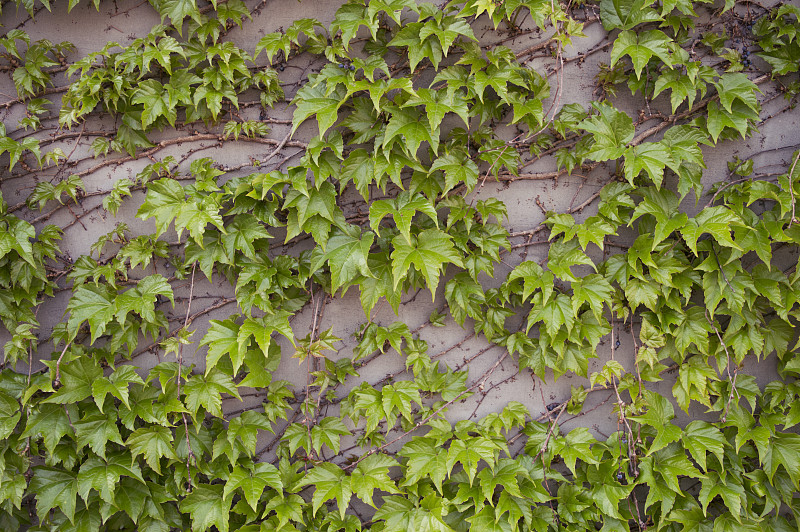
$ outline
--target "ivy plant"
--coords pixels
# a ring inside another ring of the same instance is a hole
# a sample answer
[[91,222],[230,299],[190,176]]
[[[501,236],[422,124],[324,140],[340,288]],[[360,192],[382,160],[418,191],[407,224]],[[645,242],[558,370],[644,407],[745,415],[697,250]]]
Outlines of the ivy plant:
[[[0,129],[0,153],[9,164],[0,181],[0,320],[5,338],[0,383],[0,529],[37,531],[335,531],[796,530],[800,505],[800,364],[795,327],[800,320],[799,226],[800,150],[785,145],[781,169],[759,167],[757,157],[731,160],[724,178],[708,176],[706,156],[720,145],[753,136],[766,121],[794,110],[798,88],[800,10],[793,5],[700,1],[610,0],[558,3],[541,0],[452,0],[439,5],[413,0],[351,0],[340,5],[329,25],[307,17],[244,46],[234,30],[256,21],[265,3],[152,0],[161,23],[125,45],[115,42],[81,56],[72,45],[30,37],[26,22],[47,19],[51,2],[17,1],[16,21],[0,40],[0,62],[17,94],[0,105],[11,112]],[[491,189],[492,185],[602,174],[598,192],[560,212],[541,206],[543,222],[525,231],[511,232],[507,207]],[[533,411],[518,401],[503,402],[477,417],[503,366],[539,384],[574,377],[571,393]],[[450,320],[486,345],[450,364],[426,340],[426,328],[450,325]],[[602,56],[592,104],[564,101],[564,64]],[[357,300],[362,310],[352,352],[340,348],[343,329],[322,327],[325,306],[338,297]],[[89,215],[121,216],[130,213],[78,257],[65,253]],[[220,147],[246,142],[269,150],[235,167],[213,161],[200,141]],[[605,405],[616,420],[617,430],[605,435],[598,427],[561,428]],[[402,319],[402,307],[422,293],[437,309],[416,329]],[[86,184],[106,168],[139,162],[138,169],[98,190]],[[305,385],[277,378],[287,360],[303,369]],[[605,37],[578,55],[569,55],[591,27]],[[208,300],[198,287],[203,282],[226,286],[225,295]],[[470,399],[474,415],[456,420],[451,407]],[[755,367],[775,367],[771,383],[756,381]],[[508,42],[527,34],[541,39],[525,50]],[[540,160],[553,162],[553,172],[532,173],[526,168]],[[392,357],[403,365],[390,374],[381,363]],[[16,189],[27,190],[21,203],[8,204]],[[375,318],[386,303],[396,319]],[[39,317],[58,309],[54,326]],[[274,118],[288,105],[290,119]]]

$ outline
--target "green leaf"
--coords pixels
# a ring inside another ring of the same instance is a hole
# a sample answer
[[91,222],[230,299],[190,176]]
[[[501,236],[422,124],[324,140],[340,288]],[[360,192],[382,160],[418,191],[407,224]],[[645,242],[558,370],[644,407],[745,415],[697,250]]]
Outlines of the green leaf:
[[706,422],[698,420],[694,420],[686,426],[683,437],[683,443],[703,470],[707,470],[706,465],[706,458],[708,451],[716,456],[721,464],[723,461],[724,449],[727,445],[727,442],[720,430]]
[[116,311],[114,299],[114,294],[107,286],[81,285],[75,292],[67,307],[70,314],[67,326],[71,338],[75,338],[79,329],[84,322],[88,322],[91,333],[91,343],[104,334],[107,326],[112,322]]
[[396,485],[390,478],[388,474],[389,468],[398,465],[394,459],[384,454],[373,454],[368,456],[358,464],[351,474],[351,480],[352,490],[359,499],[376,509],[376,507],[373,501],[373,491],[377,489],[387,493],[398,493]]
[[89,500],[89,493],[93,489],[99,493],[101,499],[111,505],[114,501],[114,494],[119,484],[121,477],[126,476],[139,480],[143,484],[145,483],[140,468],[135,462],[131,463],[130,456],[125,453],[119,453],[109,456],[107,460],[92,456],[82,464],[77,479],[78,493],[85,501]]
[[77,420],[77,409],[72,405],[42,405],[33,411],[29,416],[26,427],[21,436],[22,438],[30,436],[35,438],[43,437],[45,446],[49,454],[53,454],[57,445],[63,436],[71,432],[70,417]]
[[222,218],[219,212],[219,206],[215,204],[211,197],[207,197],[202,200],[197,199],[187,200],[185,191],[178,181],[169,178],[165,178],[153,182],[148,185],[146,199],[137,212],[137,217],[143,220],[155,219],[157,236],[165,233],[170,224],[174,221],[176,231],[180,238],[184,229],[188,229],[189,233],[198,245],[202,246],[202,236],[208,224],[216,226],[221,232],[225,232]]
[[445,175],[445,189],[441,192],[444,194],[463,183],[466,187],[468,191],[472,190],[478,182],[479,173],[477,164],[462,150],[450,152],[437,158],[430,167],[429,174],[441,169]]
[[682,433],[681,429],[669,421],[675,417],[673,405],[665,398],[659,394],[648,390],[644,393],[648,403],[648,408],[645,414],[638,416],[630,416],[631,419],[637,422],[646,424],[656,429],[657,434],[650,444],[646,456],[649,456],[681,438]]
[[412,486],[424,478],[430,478],[441,494],[443,489],[442,483],[452,469],[448,465],[448,454],[443,451],[433,438],[416,437],[402,447],[398,454],[406,458],[405,467],[402,486]]
[[394,414],[395,408],[405,418],[410,421],[413,420],[412,409],[412,403],[422,406],[422,401],[419,393],[419,389],[413,382],[407,381],[401,381],[393,384],[384,386],[381,391],[383,411],[387,419],[391,419]]
[[369,15],[365,6],[360,2],[349,2],[340,7],[337,11],[330,29],[332,35],[341,30],[342,36],[342,42],[345,48],[349,48],[349,44],[362,25],[367,27],[374,39],[378,30],[379,25],[379,21],[377,17]]
[[658,21],[662,19],[655,10],[650,7],[654,2],[654,0],[601,0],[600,5],[600,14],[603,26],[607,32],[617,28],[625,30],[629,30],[641,23]]
[[105,414],[95,414],[87,416],[80,420],[73,423],[75,428],[77,445],[78,451],[87,445],[100,457],[105,459],[107,444],[111,442],[123,445],[123,441],[117,426],[117,414],[109,412]]
[[240,340],[240,328],[244,334],[244,341],[248,338],[252,325],[245,328],[236,323],[235,318],[230,318],[223,321],[215,320],[210,320],[210,326],[199,346],[208,345],[208,352],[206,358],[206,375],[210,372],[224,355],[229,355],[235,367],[239,367],[244,359],[247,349],[247,343]]
[[578,459],[590,464],[598,464],[599,462],[594,456],[591,450],[591,446],[596,442],[595,438],[591,435],[586,427],[580,427],[572,430],[563,438],[559,438],[555,441],[554,452],[560,455],[569,469],[573,472],[576,472],[576,463]]
[[101,412],[103,411],[103,405],[107,394],[111,394],[118,399],[124,404],[129,407],[128,399],[129,395],[128,387],[131,382],[141,384],[145,384],[132,366],[125,365],[119,367],[107,378],[102,376],[93,380],[91,394]]
[[637,79],[641,79],[641,72],[653,56],[658,57],[666,66],[671,67],[672,63],[669,51],[669,46],[672,41],[661,30],[649,30],[644,32],[622,31],[615,41],[611,53],[611,68],[615,65],[621,57],[628,55],[632,60]]
[[572,303],[573,314],[577,317],[580,309],[584,302],[588,302],[590,308],[598,321],[601,321],[606,303],[611,301],[612,291],[612,287],[604,277],[598,274],[591,274],[572,283],[573,292]]
[[124,322],[129,312],[137,312],[145,321],[152,322],[156,321],[154,309],[159,296],[167,297],[174,304],[174,297],[172,289],[168,282],[163,276],[157,274],[148,276],[138,282],[137,286],[118,295],[115,300],[115,316],[120,323]]
[[588,132],[592,133],[595,143],[588,155],[596,161],[614,160],[622,157],[628,144],[633,138],[635,131],[631,117],[606,103],[599,104],[595,103],[593,105],[600,114],[588,118],[577,125]]
[[215,368],[205,375],[194,375],[186,381],[184,386],[186,407],[194,419],[200,407],[204,408],[208,413],[216,417],[223,417],[221,406],[222,402],[221,394],[226,393],[241,400],[232,378]]
[[423,120],[420,112],[416,109],[400,108],[393,111],[385,131],[382,147],[385,150],[390,147],[395,139],[400,137],[402,141],[401,146],[407,154],[417,160],[417,153],[422,142],[428,142],[434,152],[438,151],[439,139],[439,130],[431,128],[427,121]]
[[311,271],[317,270],[327,261],[331,272],[331,288],[334,293],[342,286],[348,286],[360,276],[373,277],[368,262],[369,253],[373,243],[375,235],[369,230],[362,234],[359,228],[352,226],[348,226],[347,231],[336,234],[329,238],[324,248],[317,248],[311,263]]
[[313,448],[320,454],[322,451],[322,445],[325,445],[335,453],[333,454],[338,454],[340,447],[340,437],[352,435],[340,419],[336,417],[325,417],[316,425],[311,428],[311,436]]
[[223,499],[230,499],[230,495],[237,489],[241,489],[246,501],[254,511],[257,511],[258,503],[264,490],[268,486],[281,493],[283,489],[283,483],[277,469],[273,465],[266,463],[256,463],[252,470],[237,466],[235,466],[225,485],[222,496]]
[[452,441],[447,453],[447,470],[451,471],[456,463],[460,463],[466,472],[471,484],[476,475],[478,465],[481,461],[485,461],[490,467],[494,467],[496,459],[495,454],[500,450],[497,445],[491,439],[482,436],[466,439],[456,439]]
[[95,380],[103,377],[103,372],[94,360],[87,357],[80,357],[66,364],[62,364],[60,368],[61,380],[62,385],[55,393],[42,401],[44,403],[54,403],[67,404],[76,403],[83,400],[92,395],[92,387]]
[[315,514],[325,501],[335,498],[339,508],[340,517],[344,519],[345,513],[352,495],[351,482],[345,472],[337,466],[329,462],[325,462],[318,465],[309,471],[305,478],[300,482],[299,486],[314,485],[316,489],[312,498],[312,509]]
[[789,433],[776,432],[770,440],[769,446],[766,448],[766,452],[762,457],[762,461],[772,482],[778,469],[781,465],[786,470],[796,489],[800,480],[800,463],[796,458],[800,452],[800,435]]
[[418,212],[425,214],[438,226],[438,220],[435,208],[432,202],[420,193],[412,194],[408,191],[403,191],[396,197],[390,200],[380,200],[372,202],[369,208],[370,227],[378,234],[381,220],[387,215],[391,215],[397,227],[409,243],[411,242],[411,224],[414,217]]
[[392,263],[392,273],[394,280],[394,290],[408,274],[409,268],[413,265],[424,277],[433,297],[434,297],[440,274],[446,267],[447,262],[460,267],[463,266],[461,257],[455,249],[450,235],[438,229],[427,229],[409,241],[399,234],[392,241],[395,250],[391,253]]
[[732,210],[723,206],[719,205],[703,209],[695,218],[690,218],[687,224],[679,230],[687,244],[694,254],[697,255],[697,242],[700,236],[705,233],[711,234],[718,243],[724,246],[736,249],[741,249],[732,239],[731,234],[732,226],[737,225],[743,225],[740,217]]
[[154,470],[157,474],[161,474],[160,463],[161,458],[165,458],[168,460],[177,460],[178,458],[172,446],[173,436],[169,428],[160,426],[151,425],[137,429],[129,436],[125,443],[130,448],[132,456],[135,458],[140,455],[144,455],[145,460],[149,467]]
[[40,520],[44,520],[52,508],[58,508],[72,521],[75,514],[78,487],[77,474],[60,468],[38,466],[33,468],[34,475],[30,485],[31,492],[36,494],[36,511]]
[[318,124],[319,135],[323,136],[327,130],[331,128],[338,119],[338,111],[345,99],[343,89],[338,87],[332,94],[327,94],[322,84],[318,84],[310,77],[309,82],[301,87],[292,103],[296,106],[293,116],[292,124],[292,135],[301,124],[310,117],[315,116]]
[[194,487],[191,493],[179,503],[181,511],[188,512],[192,517],[192,532],[203,532],[215,526],[218,532],[228,532],[231,501],[223,495],[224,490],[222,484],[202,484]]
[[638,176],[643,170],[647,172],[648,176],[655,184],[657,188],[660,188],[663,181],[665,166],[675,166],[671,156],[671,151],[665,147],[661,142],[654,143],[645,143],[629,148],[625,152],[625,162],[624,171],[625,177],[631,185],[634,185],[634,178]]

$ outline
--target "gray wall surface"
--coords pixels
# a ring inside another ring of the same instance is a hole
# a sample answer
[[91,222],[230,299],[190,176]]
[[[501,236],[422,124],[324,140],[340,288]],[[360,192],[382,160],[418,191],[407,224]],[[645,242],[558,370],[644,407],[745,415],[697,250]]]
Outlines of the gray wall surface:
[[[65,1],[55,3],[52,13],[42,12],[22,26],[34,38],[71,41],[77,48],[67,56],[73,59],[102,48],[110,40],[125,45],[160,22],[152,7],[137,0],[101,3],[100,13],[84,2],[67,14]],[[499,183],[488,181],[476,198],[498,197],[508,206],[509,217],[505,224],[511,234],[536,228],[544,219],[544,210],[567,211],[593,198],[610,174],[602,165],[586,175],[577,168],[574,175],[550,179],[526,179]],[[754,159],[757,172],[784,172],[793,150],[800,144],[800,111],[788,109],[772,83],[764,83],[762,119],[778,114],[760,125],[760,133],[744,141],[726,141],[703,149],[708,167],[703,177],[706,186],[727,177],[726,163],[735,156]],[[569,399],[571,386],[588,385],[588,380],[569,375],[543,382],[507,358],[485,385],[486,396],[479,394],[451,408],[448,416],[451,421],[480,418],[514,400],[523,402],[535,417],[546,413],[546,405]],[[595,48],[607,36],[590,5],[584,12],[587,21],[586,36],[564,50],[565,63],[562,76],[551,76],[551,98],[544,104],[551,117],[564,104],[576,102],[587,106],[592,100],[600,64],[609,62],[609,48]],[[73,258],[90,252],[90,245],[120,222],[127,223],[133,234],[151,233],[155,227],[134,217],[144,195],[138,193],[124,204],[116,218],[98,208],[75,224],[74,215],[99,203],[103,196],[87,198],[75,212],[62,208],[47,222],[68,227],[62,247]],[[418,333],[450,367],[466,366],[474,377],[496,362],[503,349],[473,336],[469,321],[463,329],[448,318],[444,328],[424,327]],[[263,1],[261,11],[241,29],[235,28],[225,36],[251,52],[262,35],[288,27],[296,18],[313,17],[327,24],[340,4],[339,0]],[[366,320],[354,288],[343,297],[327,302],[319,329],[331,328],[342,340],[337,356],[351,356],[354,343],[353,334]],[[428,291],[407,295],[397,317],[387,304],[379,304],[374,320],[385,325],[400,319],[413,329],[424,325],[433,309],[442,308],[444,278],[433,302]],[[590,395],[583,415],[562,417],[562,427],[566,430],[582,425],[596,433],[605,436],[619,428],[609,391]],[[208,146],[193,157],[210,157],[223,167],[238,166],[253,159],[264,159],[274,148],[243,141],[218,147],[214,141],[203,141],[190,147]],[[475,33],[486,44],[498,41],[516,51],[524,50],[548,37],[535,30],[516,37],[494,31],[484,18],[476,24]],[[219,277],[210,282],[198,274],[194,289],[193,312],[216,304],[234,293],[227,281]],[[138,160],[104,168],[85,180],[87,191],[109,190],[115,181],[124,176],[132,177],[150,160]],[[485,278],[486,286],[497,285],[521,260],[542,260],[548,255],[545,244],[516,247],[504,255],[494,279]],[[403,360],[392,351],[363,370],[361,378],[373,382],[404,369]],[[301,58],[281,73],[288,101],[292,97],[301,78],[324,64],[318,59],[305,64]],[[45,336],[52,325],[63,317],[69,295],[68,288],[46,303],[39,315]],[[307,370],[290,357],[293,347],[284,341],[284,357],[276,376],[305,386]],[[629,327],[614,323],[614,335],[619,341],[615,356],[627,369],[632,370],[634,347]],[[36,184],[29,180],[8,180],[1,185],[8,204],[21,203]],[[193,322],[196,343],[206,331],[208,319],[221,319],[237,311],[230,303]],[[774,361],[769,359],[757,365],[749,361],[745,371],[755,375],[762,387],[774,377]],[[634,117],[646,112],[638,99],[631,99],[623,86],[616,101]],[[524,59],[543,74],[554,68],[553,56],[540,52]],[[311,306],[291,322],[296,336],[306,336],[312,325]],[[265,169],[297,163],[300,148],[287,147]],[[173,309],[161,307],[177,316],[186,312],[187,281],[174,283],[176,294],[184,296]],[[87,153],[89,140],[77,138],[60,144],[65,153]],[[291,119],[292,109],[287,103],[280,103],[266,113],[270,119]],[[529,173],[555,171],[555,159],[546,157],[525,169]],[[600,346],[600,356],[590,362],[590,373],[599,369],[610,356],[610,341]],[[11,28],[24,18],[6,7],[1,18],[5,28]],[[2,99],[11,99],[15,93],[13,84],[6,75],[0,78]],[[293,138],[305,141],[317,132],[313,121],[301,127]],[[136,358],[135,364],[145,368],[159,362],[159,354],[149,353]],[[662,96],[653,101],[652,111],[670,113],[668,97]],[[159,153],[159,159],[171,154],[179,159],[188,147],[179,144]],[[21,118],[19,106],[4,111],[3,121],[10,124]],[[678,414],[681,420],[703,417],[703,407],[695,403],[688,414]],[[113,129],[113,122],[92,119],[85,129]],[[675,374],[664,373],[665,379],[655,389],[669,394]],[[290,126],[275,124],[269,136],[280,141]],[[199,348],[189,361],[203,368],[205,348]],[[690,193],[683,208],[695,213],[708,198],[696,205]],[[579,222],[596,211],[596,203],[590,203],[577,216]],[[242,117],[258,118],[259,107],[242,107]],[[226,400],[225,407],[232,411],[243,406],[235,400]],[[39,181],[57,177],[53,172],[38,176]],[[166,130],[163,138],[187,132]],[[522,245],[525,238],[512,237],[512,245]],[[0,346],[9,338],[5,331],[0,332]],[[48,356],[52,346],[43,346],[41,355]],[[535,241],[546,239],[546,231],[534,236]],[[177,238],[173,232],[162,237],[172,242]],[[623,233],[616,240],[623,245],[627,240]],[[276,246],[271,253],[280,254],[286,250]],[[78,169],[89,167],[96,162],[86,161]],[[581,60],[571,60],[586,52],[592,52]],[[244,167],[235,175],[252,173]],[[514,136],[513,128],[506,128],[509,138]]]

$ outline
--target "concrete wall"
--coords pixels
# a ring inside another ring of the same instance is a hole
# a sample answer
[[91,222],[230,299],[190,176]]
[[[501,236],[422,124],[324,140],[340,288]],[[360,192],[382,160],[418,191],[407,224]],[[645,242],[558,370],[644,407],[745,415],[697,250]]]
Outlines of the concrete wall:
[[[42,12],[22,27],[35,38],[72,41],[77,48],[68,58],[74,60],[115,40],[123,45],[146,33],[160,19],[150,6],[137,0],[102,3],[100,14],[84,2],[68,14],[65,2],[56,2],[52,13]],[[793,150],[800,142],[800,111],[783,110],[787,104],[777,94],[775,85],[763,84],[765,106],[761,117],[779,114],[761,125],[761,133],[745,141],[726,141],[704,151],[708,167],[703,176],[706,186],[727,177],[726,162],[734,156],[754,158],[757,172],[784,171]],[[511,233],[535,228],[544,218],[544,210],[565,211],[589,199],[608,178],[609,171],[601,167],[587,175],[563,176],[556,180],[522,180],[511,183],[488,183],[478,193],[478,199],[493,196],[503,200],[509,209],[508,229]],[[568,399],[571,385],[587,384],[584,379],[567,375],[556,381],[550,378],[542,382],[507,359],[486,384],[486,398],[481,393],[450,409],[450,420],[480,417],[503,407],[510,400],[522,401],[536,417],[546,412],[545,405]],[[154,226],[133,217],[143,198],[139,193],[124,205],[116,219],[99,209],[74,224],[74,215],[99,203],[100,197],[85,199],[82,208],[62,209],[48,221],[61,226],[70,224],[62,246],[73,259],[89,252],[90,245],[120,222],[126,222],[135,234],[153,232]],[[261,35],[287,27],[295,18],[314,17],[325,23],[331,20],[340,0],[264,1],[260,12],[241,29],[234,29],[225,37],[252,51]],[[418,335],[430,343],[432,353],[446,353],[440,358],[452,367],[462,365],[467,358],[486,350],[467,365],[472,376],[479,375],[497,360],[503,350],[471,336],[470,322],[462,329],[448,318],[446,328],[424,327]],[[592,99],[600,63],[609,61],[608,47],[577,61],[566,62],[562,77],[551,76],[552,94],[553,111],[572,101],[586,106]],[[327,303],[320,327],[322,331],[330,327],[343,341],[338,356],[350,356],[354,345],[352,335],[365,320],[355,288],[345,296]],[[400,319],[414,329],[424,324],[433,310],[442,307],[444,279],[433,303],[429,293],[409,294],[396,317],[388,305],[380,305],[374,320],[384,325]],[[618,428],[616,415],[611,412],[610,392],[591,395],[585,409],[589,415],[562,417],[564,430],[583,425],[605,436]],[[221,149],[208,140],[209,149],[196,153],[229,167],[264,158],[273,148],[245,142],[227,143]],[[85,180],[87,191],[108,190],[119,177],[135,175],[149,160],[141,160],[105,168]],[[223,278],[209,282],[198,274],[192,311],[200,310],[232,295],[232,289]],[[483,20],[476,24],[475,33],[486,43],[499,41],[519,52],[543,40],[541,32],[531,32],[512,39],[507,33],[497,33]],[[487,286],[499,283],[513,266],[524,260],[546,259],[547,246],[534,245],[505,253],[494,279],[486,279]],[[563,51],[566,59],[593,50],[607,35],[589,8],[582,14],[590,19],[585,37]],[[363,370],[362,377],[371,383],[403,368],[403,361],[393,352]],[[67,289],[46,303],[39,313],[46,335],[54,323],[62,318],[69,293]],[[318,60],[310,63],[298,61],[281,73],[288,98],[296,91],[298,78],[324,64]],[[285,345],[284,358],[278,371],[279,376],[305,386],[307,369],[291,357],[291,346]],[[628,327],[615,322],[615,336],[620,342],[615,354],[627,369],[632,369],[633,345]],[[2,191],[9,204],[21,203],[36,183],[29,179],[4,181]],[[755,374],[762,386],[774,377],[774,361],[768,360],[760,364],[748,364],[747,371]],[[195,322],[195,340],[202,338],[209,318],[223,318],[236,310],[229,304]],[[292,322],[296,336],[303,337],[311,328],[311,313],[309,308]],[[642,110],[640,100],[631,100],[622,86],[618,101],[635,118]],[[86,152],[88,139],[71,140],[61,146],[67,154],[75,148],[73,159]],[[1,18],[4,28],[11,28],[26,17],[6,7]],[[532,173],[555,170],[555,160],[547,156],[526,169]],[[528,60],[539,72],[546,72],[554,66],[553,57],[538,57]],[[590,372],[599,369],[611,354],[608,342],[601,346],[600,358],[591,360]],[[268,111],[269,118],[291,119],[291,109],[283,103]],[[0,92],[3,100],[13,98],[14,88],[8,77],[1,77]],[[134,363],[145,368],[161,360],[155,353],[140,356]],[[294,138],[307,139],[316,132],[315,124],[301,126]],[[4,113],[3,120],[9,125],[20,118],[19,105]],[[669,101],[662,96],[653,103],[653,111],[669,112]],[[188,146],[176,146],[158,155],[180,157]],[[282,153],[289,165],[296,161],[297,148],[286,148]],[[665,374],[666,380],[656,388],[668,394],[675,375]],[[113,122],[93,120],[85,128],[114,128]],[[287,126],[275,126],[270,136],[279,140],[287,133]],[[205,349],[199,349],[190,361],[203,368]],[[76,170],[70,169],[58,176],[52,172],[38,176],[39,181],[64,176]],[[690,194],[684,207],[692,213],[699,208]],[[244,117],[257,118],[259,109],[252,107],[242,110]],[[595,212],[596,204],[589,205],[577,218],[581,220]],[[177,282],[176,294],[186,296],[188,282]],[[182,316],[185,311],[185,299],[169,312]],[[236,400],[225,401],[229,411],[242,407]],[[692,408],[688,417],[702,417],[702,408]],[[43,346],[40,356],[48,356],[51,346]],[[164,138],[186,132],[164,131]],[[6,342],[7,334],[2,331],[0,342]],[[174,242],[174,233],[165,237]],[[87,161],[79,169],[95,163]],[[625,243],[625,234],[617,240]],[[523,243],[518,237],[512,243]]]

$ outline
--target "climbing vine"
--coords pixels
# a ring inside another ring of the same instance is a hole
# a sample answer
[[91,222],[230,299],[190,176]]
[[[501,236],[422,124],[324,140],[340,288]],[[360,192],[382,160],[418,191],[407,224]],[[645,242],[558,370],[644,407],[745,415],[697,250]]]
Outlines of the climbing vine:
[[[29,25],[59,10],[106,10],[106,3],[16,1],[3,3],[0,64],[17,93],[1,104],[0,154],[9,165],[0,178],[0,318],[5,341],[0,378],[0,528],[4,530],[307,531],[795,530],[800,486],[800,357],[797,353],[800,154],[797,135],[773,149],[782,166],[760,166],[756,155],[729,161],[726,175],[708,175],[706,157],[797,111],[800,9],[790,4],[664,0],[476,0],[418,3],[414,0],[352,0],[339,6],[330,24],[306,17],[261,38],[251,50],[236,42],[269,2],[150,0],[161,21],[146,33],[81,55],[73,44],[33,38]],[[550,209],[536,196],[543,223],[516,232],[502,188],[582,178],[571,204]],[[563,377],[573,377],[570,395],[542,400],[540,413],[508,397],[488,413],[484,401],[492,390],[516,378],[538,389]],[[564,65],[599,59],[591,106],[570,101]],[[323,327],[326,306],[350,298],[363,310],[352,350],[343,348],[344,326]],[[242,145],[264,150],[239,163],[219,162],[202,151]],[[617,430],[563,426],[601,408],[611,411]],[[454,326],[472,331],[464,340],[444,349],[432,345],[432,328]],[[415,326],[404,310],[417,299],[431,298],[433,313]],[[105,235],[85,247],[75,234],[105,220]],[[301,369],[303,383],[279,378],[288,366]],[[460,350],[469,339],[482,344],[474,351]],[[466,403],[473,415],[449,415]],[[533,172],[530,166],[549,163],[554,170]],[[590,182],[597,192],[578,196]]]

